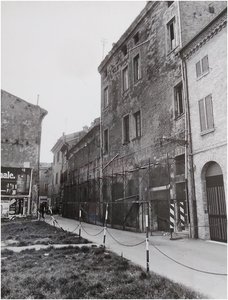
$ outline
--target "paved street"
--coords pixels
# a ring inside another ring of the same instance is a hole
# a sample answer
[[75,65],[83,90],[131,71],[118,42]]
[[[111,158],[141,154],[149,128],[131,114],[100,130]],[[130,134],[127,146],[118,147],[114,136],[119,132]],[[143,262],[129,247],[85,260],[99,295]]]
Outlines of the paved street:
[[[201,293],[210,298],[223,299],[227,299],[227,276],[208,274],[196,271],[180,265],[166,257],[153,247],[154,244],[160,250],[173,259],[192,268],[214,273],[227,273],[227,248],[225,244],[208,241],[186,239],[170,240],[168,236],[150,236],[150,270],[163,276],[165,276],[174,281],[185,285]],[[106,242],[106,247],[112,251],[120,255],[145,268],[146,266],[146,256],[145,243],[139,245],[134,247],[127,247],[119,244],[107,233]],[[114,238],[123,244],[130,245],[139,243],[145,239],[145,233],[136,233],[108,228],[108,230]],[[103,233],[93,236],[101,231],[103,227],[82,223],[84,230],[82,230],[82,236],[95,243],[102,244],[103,240]],[[55,217],[61,227],[66,230],[78,232],[78,228],[75,230],[78,224],[78,221],[57,216]],[[49,216],[46,221],[50,222]]]

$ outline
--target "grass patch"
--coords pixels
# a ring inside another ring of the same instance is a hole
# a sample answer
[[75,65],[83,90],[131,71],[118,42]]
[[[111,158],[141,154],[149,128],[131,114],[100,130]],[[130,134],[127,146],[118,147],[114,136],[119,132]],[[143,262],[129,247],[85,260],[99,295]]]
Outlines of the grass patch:
[[38,250],[32,249],[27,249],[18,253],[5,249],[2,252],[2,258],[1,295],[3,299],[77,299],[81,298],[88,299],[146,299],[188,299],[205,298],[190,290],[180,285],[153,273],[146,273],[141,268],[134,265],[124,258],[110,252],[103,248],[96,248],[85,246],[81,247],[75,247],[71,246],[59,249],[55,249],[51,244],[71,244],[87,243],[88,241],[80,238],[73,233],[65,232],[60,229],[41,221],[16,220],[16,221],[2,223],[2,241],[16,240],[18,245],[33,245],[39,243],[50,244],[49,248]]
[[23,299],[27,298],[34,299],[76,299],[80,298],[121,299],[143,298],[150,299],[195,299],[201,297],[197,294],[189,290],[184,287],[169,280],[152,273],[148,274],[139,267],[135,266],[125,259],[103,249],[99,248],[69,248],[58,249],[50,248],[37,251],[26,250],[20,253],[15,253],[4,251],[4,257],[8,257],[2,261],[2,279],[1,283],[2,289],[2,298],[9,299]]
[[52,244],[84,244],[88,243],[88,240],[81,238],[80,240],[78,235],[65,231],[60,228],[55,227],[46,223],[42,221],[20,220],[2,223],[1,224],[1,240],[4,241],[15,239],[15,243],[11,243],[11,246],[24,246],[38,244],[43,244],[47,245]]

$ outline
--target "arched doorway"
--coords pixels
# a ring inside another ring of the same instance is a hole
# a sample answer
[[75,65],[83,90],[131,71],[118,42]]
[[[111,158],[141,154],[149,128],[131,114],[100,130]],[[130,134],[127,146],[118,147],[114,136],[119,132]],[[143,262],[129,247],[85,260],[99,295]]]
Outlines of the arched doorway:
[[210,162],[205,174],[206,180],[206,187],[207,201],[209,221],[210,231],[211,240],[227,242],[227,225],[226,204],[223,177],[222,171],[219,165],[215,162]]

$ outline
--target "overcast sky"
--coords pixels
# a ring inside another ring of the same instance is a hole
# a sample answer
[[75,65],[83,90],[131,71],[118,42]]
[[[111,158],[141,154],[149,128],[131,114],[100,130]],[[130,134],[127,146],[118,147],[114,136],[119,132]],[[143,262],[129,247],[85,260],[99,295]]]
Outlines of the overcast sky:
[[42,129],[41,162],[52,162],[52,156],[51,149],[63,132],[67,134],[81,130],[84,125],[90,125],[93,120],[100,115],[100,76],[97,70],[98,66],[102,60],[102,40],[106,39],[104,54],[111,50],[112,43],[116,42],[147,3],[143,1],[70,1],[21,1],[1,2],[2,24],[2,77],[1,88],[33,104],[37,104],[37,95],[39,94],[39,105],[48,111],[48,115],[44,118]]

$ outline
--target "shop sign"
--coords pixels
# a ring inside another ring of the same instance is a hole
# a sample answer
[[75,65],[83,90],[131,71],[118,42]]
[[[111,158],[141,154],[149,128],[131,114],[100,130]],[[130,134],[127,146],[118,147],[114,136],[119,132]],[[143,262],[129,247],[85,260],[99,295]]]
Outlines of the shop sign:
[[10,196],[29,195],[29,191],[31,178],[31,168],[19,168],[1,167],[1,195],[4,196]]

